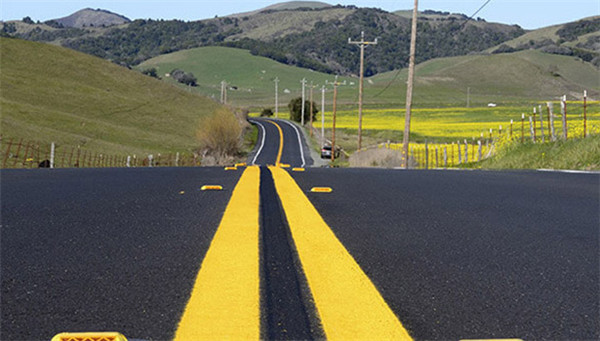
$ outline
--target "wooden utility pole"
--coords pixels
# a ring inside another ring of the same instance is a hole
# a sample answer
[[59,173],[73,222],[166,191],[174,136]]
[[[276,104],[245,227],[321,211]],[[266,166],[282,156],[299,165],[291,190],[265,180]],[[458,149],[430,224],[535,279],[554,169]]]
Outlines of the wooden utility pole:
[[587,90],[584,90],[583,103],[583,137],[586,138],[587,136]]
[[301,125],[304,126],[305,120],[304,121],[305,109],[305,88],[306,80],[304,77],[301,81],[302,87],[302,93],[301,112]]
[[321,91],[322,91],[321,104],[321,146],[322,148],[325,144],[324,129],[324,123],[325,101],[325,85],[323,85]]
[[410,127],[412,100],[413,85],[415,64],[416,44],[417,23],[418,5],[418,0],[415,0],[412,18],[411,38],[410,51],[406,99],[406,106],[405,123],[403,141],[403,155],[404,165],[408,170],[409,164],[408,159]]
[[361,41],[352,41],[351,38],[348,38],[348,44],[360,45],[360,60],[359,83],[359,104],[358,113],[359,117],[358,124],[358,150],[362,149],[361,148],[362,134],[362,116],[363,94],[363,89],[364,67],[364,50],[365,46],[370,45],[377,45],[377,40],[370,42],[364,40],[364,31],[361,31]]
[[310,129],[310,137],[312,137],[313,133],[313,92],[314,86],[312,80],[310,86],[309,104],[310,104],[309,108],[310,126],[309,131]]
[[336,115],[337,93],[337,87],[340,85],[344,85],[346,84],[345,80],[342,84],[336,79],[338,78],[336,75],[334,82],[332,83],[334,87],[333,101],[332,122],[332,131],[331,152],[331,161],[333,162],[335,158],[335,135]]
[[275,83],[275,117],[278,118],[278,84],[279,80],[277,76],[274,81]]
[[226,104],[227,102],[227,85],[226,81],[223,80],[221,83],[221,102],[222,104]]

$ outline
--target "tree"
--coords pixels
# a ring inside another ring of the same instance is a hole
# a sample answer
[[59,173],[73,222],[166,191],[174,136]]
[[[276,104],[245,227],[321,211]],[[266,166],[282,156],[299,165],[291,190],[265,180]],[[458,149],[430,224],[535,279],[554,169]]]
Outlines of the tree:
[[149,68],[142,70],[142,73],[148,76],[156,78],[159,78],[157,73],[157,69],[153,67],[151,68]]
[[262,111],[260,116],[263,117],[270,117],[274,114],[273,113],[272,109],[268,108],[264,108]]
[[[291,100],[288,106],[290,113],[290,119],[297,122],[301,122],[302,98],[298,97]],[[309,111],[311,106],[309,101],[305,99],[305,110],[304,121],[306,122],[310,121],[310,115]],[[313,102],[312,109],[313,107],[312,117],[315,118],[316,113],[318,113],[317,105]]]
[[191,86],[197,86],[197,80],[193,73],[186,73],[182,70],[178,69],[175,69],[170,72],[171,77],[178,81],[178,82]]
[[22,21],[27,24],[35,24],[33,20],[28,16],[27,16],[23,18]]

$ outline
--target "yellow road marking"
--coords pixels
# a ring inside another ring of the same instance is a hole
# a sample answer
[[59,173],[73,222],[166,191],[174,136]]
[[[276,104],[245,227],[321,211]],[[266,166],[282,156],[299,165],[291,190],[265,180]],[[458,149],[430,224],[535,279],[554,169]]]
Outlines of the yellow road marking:
[[320,215],[288,173],[280,168],[270,167],[278,194],[287,218],[303,269],[306,275],[327,339],[334,340],[413,340],[384,300],[376,288],[324,221]]
[[305,168],[299,167],[296,167],[292,168],[292,171],[300,172],[304,172],[305,170]]
[[79,332],[71,333],[67,332],[65,333],[61,333],[54,336],[50,341],[76,341],[99,340],[123,341],[127,341],[127,338],[123,335],[117,332]]
[[246,162],[241,162],[243,163],[237,163],[236,162],[235,167],[243,167],[247,166]]
[[283,137],[283,133],[281,128],[276,122],[268,120],[270,121],[267,122],[269,122],[276,126],[279,132],[280,136],[280,141],[279,148],[276,160],[275,165],[279,166],[280,164],[282,153],[284,141]]
[[175,340],[219,340],[224,339],[241,340],[260,339],[259,260],[259,193],[260,171],[256,165],[246,168],[233,192],[220,224],[203,261],[195,282],[192,293],[176,332]]
[[201,188],[202,191],[211,190],[221,190],[224,188],[220,185],[203,185]]
[[227,166],[223,168],[225,169],[223,170],[237,170],[237,166]]
[[282,163],[278,164],[279,167],[284,168],[289,168],[291,167],[290,164],[287,164]]
[[314,192],[328,193],[332,192],[332,189],[330,187],[314,187],[309,191]]

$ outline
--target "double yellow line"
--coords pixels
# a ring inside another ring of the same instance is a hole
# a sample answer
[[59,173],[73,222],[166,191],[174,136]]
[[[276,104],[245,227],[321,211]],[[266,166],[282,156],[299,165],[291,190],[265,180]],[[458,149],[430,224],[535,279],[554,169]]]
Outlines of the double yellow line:
[[[175,340],[196,340],[217,339],[260,340],[259,210],[260,200],[259,195],[260,169],[253,165],[245,170],[234,190],[224,215],[201,266],[190,298],[176,332]],[[302,267],[307,279],[326,338],[336,340],[353,340],[378,339],[411,340],[410,336],[367,276],[332,231],[289,174],[279,167],[269,167],[286,216]]]

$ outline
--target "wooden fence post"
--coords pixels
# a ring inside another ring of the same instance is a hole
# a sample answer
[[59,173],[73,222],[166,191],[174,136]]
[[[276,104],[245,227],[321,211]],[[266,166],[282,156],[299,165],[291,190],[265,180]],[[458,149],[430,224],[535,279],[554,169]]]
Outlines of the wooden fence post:
[[540,105],[538,105],[540,120],[540,124],[541,142],[544,143],[545,143],[545,137],[543,119],[542,106]]
[[2,168],[6,168],[6,163],[10,154],[11,146],[12,148],[13,138],[11,138],[8,144],[3,160]]
[[566,96],[565,94],[562,98],[561,103],[562,117],[563,135],[563,139],[566,140],[568,139],[568,135],[567,116],[567,109]]

